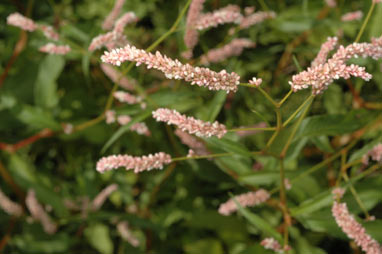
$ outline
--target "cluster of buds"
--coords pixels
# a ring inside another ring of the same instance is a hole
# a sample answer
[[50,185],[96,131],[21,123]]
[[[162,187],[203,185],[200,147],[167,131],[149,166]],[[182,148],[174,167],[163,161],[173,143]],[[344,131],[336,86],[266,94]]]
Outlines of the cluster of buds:
[[206,54],[201,56],[200,59],[201,64],[207,65],[211,63],[215,63],[220,62],[232,56],[237,56],[241,54],[245,48],[252,48],[256,46],[257,45],[248,39],[242,38],[238,38],[233,40],[229,43],[220,48],[210,50]]
[[142,98],[138,96],[135,96],[126,92],[120,91],[118,91],[113,94],[116,99],[121,102],[129,104],[135,104],[140,103],[142,109],[143,109],[147,106],[146,105],[143,101],[142,103]]
[[119,66],[122,62],[129,61],[137,62],[137,66],[144,63],[149,69],[151,68],[159,70],[163,72],[168,79],[183,79],[193,85],[204,86],[211,90],[224,90],[228,92],[231,91],[237,91],[237,87],[239,83],[240,76],[233,72],[228,74],[224,69],[218,73],[206,68],[198,67],[194,67],[189,64],[182,64],[179,60],[175,60],[163,55],[158,51],[154,54],[135,47],[127,44],[124,48],[114,49],[110,52],[105,52],[100,59],[104,62]]
[[235,202],[233,201],[235,200],[243,207],[250,207],[258,205],[265,202],[266,201],[270,198],[270,194],[265,190],[264,189],[260,189],[255,192],[250,192],[236,196],[235,197],[230,199],[226,202],[220,205],[218,212],[223,215],[229,215],[234,212],[238,210],[238,208]]
[[113,155],[106,157],[101,158],[97,163],[96,170],[101,173],[121,167],[125,167],[127,169],[125,170],[134,169],[135,174],[146,170],[148,171],[154,169],[162,169],[165,164],[168,164],[172,162],[171,156],[163,152],[158,152],[160,153],[151,154],[147,156],[137,157],[132,156],[128,155]]
[[253,77],[250,81],[249,79],[249,83],[256,86],[257,87],[259,87],[262,83],[262,79],[260,78]]
[[324,63],[317,64],[298,74],[293,76],[291,81],[289,83],[295,92],[299,90],[307,88],[311,85],[313,94],[320,94],[336,79],[343,78],[348,79],[352,76],[361,78],[368,82],[372,77],[372,75],[366,72],[364,67],[352,64],[350,66],[346,65],[346,61],[351,58],[364,57],[371,57],[374,59],[382,58],[382,42],[381,38],[373,39],[371,43],[354,43],[346,47],[340,46],[336,53],[328,60]]
[[23,30],[31,32],[35,31],[38,27],[38,25],[32,20],[24,16],[19,13],[11,13],[7,18],[7,24],[21,28]]
[[178,128],[191,134],[194,134],[200,137],[207,137],[216,136],[219,138],[223,137],[227,131],[225,125],[221,124],[216,121],[214,123],[206,122],[190,117],[181,114],[175,110],[172,110],[164,108],[160,108],[152,112],[153,117],[158,121],[167,122],[168,125],[173,124],[178,126]]

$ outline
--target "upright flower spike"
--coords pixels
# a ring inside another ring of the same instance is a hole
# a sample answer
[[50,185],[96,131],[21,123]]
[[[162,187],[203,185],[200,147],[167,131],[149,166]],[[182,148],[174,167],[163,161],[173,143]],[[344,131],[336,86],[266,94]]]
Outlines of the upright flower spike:
[[336,37],[328,37],[327,41],[323,44],[322,44],[319,52],[314,60],[312,61],[311,66],[311,67],[315,67],[321,64],[325,64],[328,55],[336,46],[338,42],[338,38]]
[[205,0],[192,0],[188,11],[186,23],[186,29],[184,37],[184,41],[187,48],[188,48],[188,52],[184,55],[188,57],[186,58],[191,58],[192,56],[192,52],[193,48],[197,45],[198,41],[198,31],[195,30],[194,26],[198,19],[201,12],[202,11]]
[[116,0],[115,3],[115,4],[112,10],[103,22],[102,27],[105,30],[109,30],[112,28],[115,21],[119,15],[123,6],[125,2],[125,0]]
[[7,24],[21,28],[23,30],[31,32],[36,30],[38,27],[38,25],[32,20],[16,12],[11,14],[7,17]]
[[[265,190],[264,189],[260,189],[255,192],[249,192],[235,197],[235,199],[241,206],[246,207],[250,207],[258,205],[265,202],[266,201],[270,198],[270,194]],[[226,202],[220,205],[218,212],[223,215],[229,215],[238,210],[238,208],[236,204],[232,198]]]
[[146,170],[148,171],[154,169],[162,169],[165,164],[170,164],[172,159],[170,155],[163,152],[158,153],[154,154],[147,155],[149,156],[136,157],[128,155],[113,155],[106,157],[101,158],[97,163],[96,170],[101,173],[121,167],[125,167],[127,169],[125,170],[134,169],[135,174]]
[[233,40],[229,43],[220,48],[212,49],[205,54],[200,57],[200,60],[202,64],[207,65],[211,63],[215,63],[220,62],[232,56],[238,56],[242,53],[245,48],[252,48],[256,46],[256,44],[251,41],[251,40],[243,38],[238,38]]
[[364,57],[371,57],[374,59],[382,58],[382,37],[374,39],[373,38],[371,43],[354,43],[346,47],[340,46],[336,53],[328,60],[323,64],[319,64],[293,76],[291,81],[289,83],[295,92],[299,90],[307,88],[311,85],[313,94],[317,94],[321,93],[335,80],[341,78],[348,79],[352,76],[361,78],[368,82],[372,77],[372,75],[366,72],[364,67],[352,64],[350,66],[346,65],[346,61],[351,58]]
[[175,110],[172,110],[164,108],[160,108],[152,112],[153,117],[158,121],[167,122],[167,124],[173,124],[178,126],[182,131],[186,131],[191,134],[194,134],[200,137],[207,137],[216,136],[219,138],[223,137],[227,131],[225,125],[221,124],[216,121],[213,123],[208,122],[204,122],[198,119],[184,115],[181,114]]
[[207,68],[199,67],[194,67],[189,64],[183,64],[177,60],[173,60],[163,55],[158,51],[154,54],[135,47],[127,44],[124,48],[114,49],[110,52],[106,52],[101,56],[101,60],[104,62],[119,66],[122,62],[129,61],[136,62],[138,67],[141,64],[146,64],[148,69],[153,68],[162,71],[168,79],[183,79],[193,85],[204,86],[211,90],[224,90],[228,92],[233,91],[237,91],[237,87],[239,83],[240,76],[233,72],[228,74],[224,69],[218,73]]
[[138,19],[134,12],[127,12],[120,18],[115,22],[113,32],[116,33],[120,34],[124,32],[123,31],[126,25],[134,22],[138,21]]
[[243,17],[241,13],[240,12],[240,7],[236,5],[229,5],[227,6],[209,13],[201,14],[198,18],[195,24],[195,27],[199,30],[204,30],[211,27],[216,27],[223,24],[230,23],[240,23]]

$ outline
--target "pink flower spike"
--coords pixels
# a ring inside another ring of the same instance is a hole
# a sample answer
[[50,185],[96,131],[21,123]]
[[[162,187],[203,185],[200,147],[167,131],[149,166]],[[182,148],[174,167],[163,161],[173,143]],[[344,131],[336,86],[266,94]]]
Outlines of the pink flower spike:
[[116,91],[113,95],[118,101],[123,102],[129,104],[135,104],[141,102],[142,99],[139,97],[137,97],[126,92],[120,91]]
[[[235,195],[235,199],[241,206],[246,207],[250,207],[258,205],[265,202],[266,201],[270,198],[270,194],[265,190],[264,189],[260,189],[255,192],[250,192],[236,196]],[[218,212],[223,215],[227,216],[238,210],[238,208],[236,204],[232,198],[226,202],[220,205]]]
[[337,5],[336,1],[334,0],[325,0],[326,4],[331,8],[335,8]]
[[0,190],[0,208],[4,210],[7,214],[18,217],[22,215],[23,211],[22,207],[18,204],[19,203],[14,202],[10,199],[3,193],[1,189]]
[[240,12],[240,7],[236,5],[229,5],[225,7],[214,11],[214,12],[210,13],[206,13],[199,16],[195,24],[195,27],[199,30],[204,30],[211,27],[216,27],[219,25],[229,23],[240,23],[243,17],[241,13]]
[[138,19],[134,12],[127,12],[120,18],[116,21],[114,27],[113,32],[116,33],[123,33],[123,31],[126,25],[134,22],[138,21]]
[[40,221],[43,227],[44,231],[48,234],[54,234],[57,230],[57,226],[51,219],[43,207],[38,201],[36,197],[35,192],[34,190],[30,189],[27,194],[25,201],[25,203],[33,218],[34,219]]
[[117,224],[117,230],[123,239],[131,244],[132,246],[137,247],[138,247],[140,243],[138,239],[131,233],[128,222],[126,221],[122,221]]
[[40,30],[41,30],[46,38],[56,41],[59,40],[59,35],[54,29],[54,28],[48,25],[39,25]]
[[70,46],[66,45],[56,45],[52,43],[49,43],[39,48],[39,51],[42,52],[50,54],[64,55],[70,52],[71,50]]
[[377,241],[367,234],[365,228],[359,223],[355,219],[349,212],[346,203],[339,203],[334,201],[332,208],[332,213],[334,217],[337,224],[347,236],[351,239],[353,239],[356,244],[367,254],[382,254],[382,248]]
[[219,138],[223,137],[227,131],[225,125],[221,124],[216,121],[213,123],[208,122],[204,122],[198,119],[184,115],[181,114],[175,110],[172,110],[164,108],[160,108],[152,112],[153,117],[158,121],[167,122],[167,124],[173,124],[178,126],[182,131],[186,131],[191,134],[195,134],[196,136],[203,137],[207,137],[216,136]]
[[262,84],[262,80],[261,78],[257,78],[253,77],[250,81],[249,79],[249,83],[256,86],[257,87],[258,87]]
[[188,146],[196,155],[205,155],[209,154],[209,153],[206,147],[203,143],[193,136],[179,129],[176,129],[174,133],[178,136],[183,144]]
[[205,0],[192,0],[188,11],[186,23],[186,29],[184,37],[184,41],[189,53],[188,54],[189,58],[193,57],[192,56],[192,52],[193,48],[197,45],[198,41],[198,33],[195,29],[194,26],[198,19],[201,11],[202,11]]
[[10,25],[15,26],[27,31],[31,32],[37,29],[38,27],[33,20],[30,19],[16,12],[11,14],[7,17],[7,24]]
[[248,28],[253,25],[260,23],[267,19],[272,19],[276,17],[276,13],[271,11],[269,12],[262,12],[260,11],[244,17],[241,21],[240,25],[240,29],[244,29]]
[[212,49],[205,54],[200,57],[201,64],[208,65],[211,63],[215,63],[220,62],[232,56],[238,56],[242,53],[245,48],[252,48],[256,46],[256,44],[251,41],[247,39],[242,38],[238,38],[233,40],[229,43],[220,48]]
[[118,189],[118,185],[116,184],[111,184],[102,190],[93,200],[91,205],[91,209],[94,211],[99,210],[104,203],[111,194]]
[[231,91],[237,91],[237,87],[239,83],[240,76],[233,72],[228,74],[224,69],[218,73],[207,68],[195,67],[188,64],[183,64],[177,60],[173,60],[168,57],[163,55],[158,51],[154,54],[142,50],[128,44],[124,48],[114,49],[110,52],[106,52],[101,57],[101,61],[115,65],[120,66],[122,62],[129,61],[137,62],[137,65],[146,64],[148,69],[156,69],[162,71],[168,79],[183,79],[193,85],[204,86],[211,90],[224,90],[228,92]]
[[109,170],[116,169],[120,167],[124,167],[127,169],[125,170],[134,169],[135,174],[146,170],[148,171],[154,169],[162,169],[165,164],[171,163],[171,156],[163,152],[160,152],[153,155],[151,154],[147,156],[137,157],[132,156],[128,155],[113,155],[106,157],[101,158],[97,163],[97,167],[96,168],[98,172],[102,173]]
[[345,192],[346,191],[342,188],[335,188],[332,190],[333,198],[336,199],[341,199],[343,196]]
[[314,60],[312,61],[311,66],[312,68],[321,64],[325,64],[328,55],[330,51],[331,51],[336,47],[338,40],[338,38],[336,37],[328,37],[327,41],[323,44],[322,44],[319,52]]
[[112,28],[115,21],[120,13],[123,6],[125,2],[125,0],[116,0],[115,4],[112,10],[103,22],[102,27],[105,30],[109,30]]
[[362,19],[363,15],[363,12],[361,11],[354,11],[356,12],[351,12],[344,14],[341,18],[342,21],[347,22],[351,21],[358,20]]

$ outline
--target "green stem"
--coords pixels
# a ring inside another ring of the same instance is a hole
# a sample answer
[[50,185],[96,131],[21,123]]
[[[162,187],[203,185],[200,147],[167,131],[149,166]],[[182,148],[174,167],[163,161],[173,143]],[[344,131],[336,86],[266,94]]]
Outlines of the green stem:
[[249,83],[241,83],[238,85],[245,86],[253,88],[257,88],[264,96],[264,97],[276,107],[279,105],[271,98],[271,97],[268,93],[259,86],[253,85]]
[[293,90],[291,90],[286,94],[288,95],[285,95],[283,99],[278,103],[278,107],[281,107],[283,104],[289,97],[293,92]]
[[310,95],[296,110],[283,124],[283,127],[287,126],[295,117],[304,107],[314,96],[315,95]]
[[267,151],[274,141],[276,137],[277,137],[280,132],[282,128],[282,122],[280,109],[277,106],[275,109],[276,114],[277,122],[276,130],[268,141],[265,147],[264,151]]
[[284,147],[280,155],[281,159],[282,158],[285,156],[288,149],[291,144],[292,141],[302,121],[305,117],[308,112],[309,109],[312,102],[312,98],[314,97],[308,97],[310,98],[307,106],[299,118],[294,127],[291,134],[288,139],[287,142]]
[[227,130],[228,132],[232,132],[247,131],[272,131],[276,130],[276,127],[267,127],[259,128],[253,127],[255,128],[236,128]]
[[285,178],[284,161],[283,159],[280,159],[280,200],[283,212],[284,222],[284,247],[288,245],[288,220],[289,217],[286,200]]
[[186,156],[174,158],[172,158],[172,162],[178,161],[182,161],[192,159],[204,159],[220,157],[228,156],[232,156],[234,154],[232,153],[220,153],[216,154],[212,154],[199,156],[189,156],[191,157]]
[[375,1],[373,0],[372,3],[372,4],[365,19],[357,36],[355,41],[356,43],[359,42],[360,39],[364,31],[371,16],[375,6]]

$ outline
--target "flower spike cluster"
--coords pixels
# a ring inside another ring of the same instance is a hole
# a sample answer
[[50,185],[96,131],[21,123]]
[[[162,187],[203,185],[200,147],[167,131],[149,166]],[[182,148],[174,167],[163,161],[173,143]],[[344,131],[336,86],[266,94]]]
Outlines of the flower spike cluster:
[[325,62],[309,68],[305,71],[293,76],[291,81],[289,83],[295,92],[299,90],[307,88],[311,85],[313,94],[320,94],[335,80],[341,78],[348,79],[352,76],[361,78],[368,82],[372,77],[372,75],[366,72],[364,67],[352,64],[350,65],[346,65],[346,61],[351,58],[364,57],[371,57],[374,59],[382,58],[382,39],[381,38],[373,39],[371,43],[354,43],[346,47],[340,46],[336,53],[331,58]]
[[238,38],[233,40],[229,43],[220,48],[213,49],[207,52],[207,54],[200,56],[200,60],[202,64],[207,65],[210,63],[215,63],[220,62],[232,56],[237,56],[241,54],[245,48],[251,48],[255,47],[256,44],[251,41],[251,40],[243,38]]
[[96,170],[101,173],[121,167],[125,167],[127,169],[125,170],[134,169],[135,174],[146,170],[148,171],[154,169],[162,169],[165,164],[169,164],[172,160],[170,155],[163,152],[153,154],[149,154],[148,156],[137,157],[128,155],[113,155],[106,157],[101,158],[97,163]]
[[233,91],[237,91],[239,83],[240,76],[233,72],[228,74],[224,69],[218,73],[207,68],[199,67],[194,67],[189,64],[182,64],[179,60],[174,60],[163,55],[158,51],[154,54],[141,49],[137,49],[137,48],[128,44],[124,48],[114,49],[110,52],[105,52],[100,59],[104,62],[119,66],[122,62],[129,61],[137,62],[137,67],[141,64],[146,64],[148,69],[153,68],[162,71],[168,79],[183,79],[193,85],[204,86],[211,90],[224,90],[228,92]]
[[10,25],[15,26],[27,31],[31,32],[35,31],[38,27],[38,25],[32,20],[16,12],[11,14],[7,17],[7,24]]
[[158,121],[167,122],[167,124],[173,124],[178,126],[182,131],[186,131],[191,134],[194,134],[200,137],[207,137],[216,136],[219,138],[223,137],[227,131],[225,125],[221,124],[216,121],[214,123],[206,122],[190,117],[181,114],[175,110],[172,110],[164,108],[160,108],[152,112],[153,117]]
[[[241,206],[246,207],[256,206],[257,205],[263,203],[269,199],[270,195],[267,191],[263,189],[260,189],[255,192],[249,192],[235,197],[235,199]],[[238,210],[238,208],[236,204],[232,198],[226,202],[220,205],[218,212],[223,215],[229,215]]]

